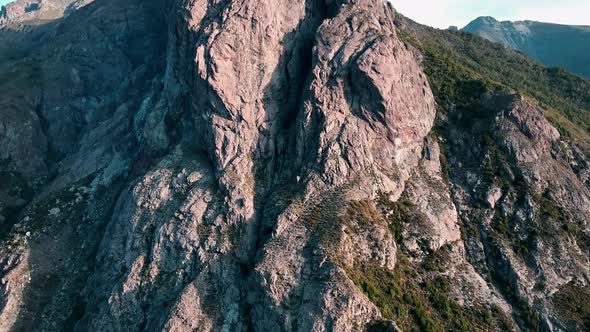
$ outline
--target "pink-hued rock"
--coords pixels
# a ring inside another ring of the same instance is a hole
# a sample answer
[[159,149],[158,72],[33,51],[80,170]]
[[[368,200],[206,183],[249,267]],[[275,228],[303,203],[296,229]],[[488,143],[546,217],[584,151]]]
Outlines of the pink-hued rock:
[[[429,83],[416,59],[419,51],[402,42],[395,25],[401,20],[385,0],[100,0],[66,13],[63,2],[40,1],[36,13],[11,14],[19,19],[1,21],[0,48],[0,76],[13,78],[0,81],[0,228],[11,230],[0,234],[0,330],[185,331],[364,331],[375,323],[394,332],[400,330],[370,301],[371,285],[357,286],[352,280],[366,268],[392,276],[411,268],[421,273],[405,275],[421,290],[437,277],[449,279],[448,296],[469,310],[497,306],[508,313],[539,303],[545,318],[555,314],[548,297],[572,279],[582,285],[590,263],[573,234],[540,240],[526,262],[514,245],[539,234],[540,226],[588,233],[589,200],[587,158],[578,148],[565,143],[534,101],[510,94],[486,93],[470,127],[455,123],[452,114],[437,114],[441,125],[433,131],[436,109]],[[68,17],[35,26],[44,16],[50,6]],[[517,292],[518,304],[496,282],[499,276]],[[399,295],[389,279],[382,281],[393,297]],[[25,2],[19,1],[10,11],[16,13]],[[537,276],[542,274],[545,288],[540,290]],[[66,2],[76,8],[86,2]]]
[[[81,250],[94,257],[79,265],[87,266],[88,281],[58,277],[65,296],[72,290],[66,284],[81,288],[90,310],[76,323],[81,328],[95,330],[189,329],[216,330],[277,330],[284,329],[357,331],[381,317],[381,313],[349,279],[334,253],[356,252],[349,261],[370,261],[390,270],[395,267],[397,247],[385,221],[367,227],[357,220],[342,228],[349,200],[373,200],[379,191],[400,193],[421,157],[423,140],[434,123],[434,100],[424,75],[406,46],[396,38],[392,6],[382,1],[212,1],[198,0],[144,3],[105,1],[91,4],[56,25],[62,32],[43,48],[40,109],[45,121],[43,131],[52,150],[65,156],[56,169],[57,175],[22,213],[36,219],[35,209],[62,192],[73,193],[75,201],[50,201],[61,213],[51,216],[68,224],[71,216],[98,208],[95,192],[126,180],[109,200],[112,210],[84,213],[85,226],[66,226],[57,239],[76,248],[74,233],[104,228],[104,236],[87,240]],[[45,301],[39,308],[61,318],[76,303]],[[59,327],[63,318],[14,322],[15,328]],[[165,49],[153,50],[165,44],[144,19],[167,24]],[[6,295],[29,310],[40,310],[19,292]],[[31,233],[31,246],[54,241],[55,237]],[[337,241],[325,242],[329,231]],[[27,287],[37,288],[36,276]],[[143,41],[134,38],[143,30]]]

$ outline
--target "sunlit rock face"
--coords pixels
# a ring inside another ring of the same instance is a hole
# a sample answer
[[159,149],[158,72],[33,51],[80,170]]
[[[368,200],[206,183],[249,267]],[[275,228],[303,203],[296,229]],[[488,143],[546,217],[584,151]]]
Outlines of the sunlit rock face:
[[[382,316],[378,310],[347,276],[343,267],[369,261],[390,270],[395,267],[397,246],[385,222],[364,225],[346,213],[350,201],[373,201],[379,192],[391,192],[398,196],[422,156],[423,140],[434,123],[434,102],[426,78],[411,54],[395,35],[393,8],[381,1],[348,2],[324,1],[223,1],[129,2],[102,1],[88,5],[37,33],[48,40],[39,47],[37,74],[21,86],[30,101],[21,105],[30,127],[16,136],[10,132],[23,120],[11,122],[2,139],[21,146],[5,148],[7,168],[34,189],[17,215],[10,217],[15,229],[4,245],[6,302],[2,321],[6,328],[44,329],[68,326],[93,330],[127,330],[162,329],[185,330],[360,330]],[[23,312],[35,312],[38,319],[22,320]],[[41,263],[48,247],[52,248],[47,263]],[[17,242],[19,230],[26,233],[23,242]],[[24,292],[12,287],[22,280]],[[46,287],[45,277],[53,278],[52,287]]]
[[[6,28],[0,34],[11,50],[0,54],[0,181],[0,330],[159,331],[360,331],[382,327],[396,332],[398,324],[375,298],[375,287],[393,282],[388,279],[358,282],[364,271],[377,271],[387,279],[415,267],[411,287],[424,287],[429,279],[443,277],[451,281],[445,291],[461,311],[493,307],[518,329],[521,323],[510,315],[520,308],[489,277],[489,267],[495,267],[523,302],[540,305],[545,325],[554,322],[554,308],[542,297],[575,281],[582,284],[588,264],[581,245],[563,238],[541,242],[531,257],[538,271],[523,263],[508,238],[493,238],[492,224],[501,214],[513,216],[510,225],[524,237],[530,236],[542,202],[536,194],[546,192],[574,217],[580,230],[587,231],[588,173],[583,155],[560,144],[561,137],[533,101],[513,94],[495,94],[481,100],[481,107],[491,114],[467,129],[439,116],[451,128],[445,137],[433,128],[437,114],[433,93],[418,60],[423,56],[402,40],[392,6],[381,0],[350,1],[340,0],[184,0],[103,0],[90,3],[74,2],[64,18],[20,29]],[[508,155],[503,161],[531,187],[523,198],[516,185],[493,180],[483,169],[492,152],[477,145],[484,126]],[[546,287],[541,292],[533,285],[542,272]],[[576,157],[559,159],[557,149]],[[398,290],[411,298],[410,288]],[[387,294],[392,297],[397,291],[392,285]],[[475,235],[469,227],[480,227]]]

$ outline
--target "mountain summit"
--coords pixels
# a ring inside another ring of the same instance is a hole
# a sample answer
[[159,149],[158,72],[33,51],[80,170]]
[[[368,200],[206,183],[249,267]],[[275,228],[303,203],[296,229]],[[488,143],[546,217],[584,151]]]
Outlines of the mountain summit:
[[548,69],[519,53],[465,32],[428,29],[396,13],[389,1],[378,0],[97,0],[58,19],[17,29],[0,29],[0,56],[0,331],[455,331],[586,331],[590,324],[590,82],[564,71]]
[[563,67],[581,76],[590,77],[590,57],[588,50],[590,43],[590,26],[563,25],[531,21],[521,21],[513,22],[507,21],[501,22],[491,17],[479,17],[466,26],[463,31],[475,34],[492,41],[500,43],[510,48],[524,52],[549,67]]

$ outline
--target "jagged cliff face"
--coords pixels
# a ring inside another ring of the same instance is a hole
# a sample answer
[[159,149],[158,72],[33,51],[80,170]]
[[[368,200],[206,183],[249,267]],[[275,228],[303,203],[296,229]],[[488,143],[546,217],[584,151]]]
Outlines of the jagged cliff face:
[[[18,222],[5,250],[3,328],[50,329],[66,325],[90,330],[199,329],[208,330],[361,329],[380,316],[378,309],[349,281],[334,252],[345,246],[359,257],[349,257],[349,265],[367,259],[391,269],[395,266],[396,245],[385,224],[371,226],[347,242],[341,238],[342,227],[337,222],[351,199],[373,199],[378,191],[399,192],[420,157],[423,141],[434,120],[434,101],[425,78],[414,59],[395,35],[392,8],[378,0],[359,4],[317,1],[253,2],[238,1],[169,3],[151,12],[146,4],[102,2],[84,8],[55,27],[62,32],[42,51],[43,63],[36,106],[30,107],[33,136],[44,138],[39,152],[32,150],[39,159],[37,167],[17,173],[28,159],[8,149],[5,153],[15,175],[27,180],[51,173],[51,180],[39,187],[39,193],[11,222]],[[143,22],[164,11],[167,28]],[[134,21],[117,30],[119,16],[133,11]],[[93,38],[93,30],[105,33],[104,42]],[[52,165],[50,152],[64,158]],[[24,320],[27,312],[40,318]],[[327,235],[338,239],[333,243],[326,242]],[[84,48],[85,39],[95,44]]]
[[453,170],[451,179],[455,186],[453,193],[455,204],[461,208],[460,215],[468,235],[466,242],[469,258],[480,274],[495,282],[499,290],[517,313],[528,306],[537,311],[532,320],[521,313],[521,327],[525,329],[560,330],[583,330],[588,322],[585,314],[576,322],[562,313],[564,303],[556,300],[561,292],[571,288],[581,293],[579,298],[572,297],[568,299],[582,308],[588,284],[588,208],[590,204],[590,194],[588,186],[588,157],[561,138],[559,132],[544,118],[542,109],[525,97],[500,95],[482,98],[482,118],[451,119],[451,123],[459,121],[464,123],[448,131],[449,162]]
[[[506,96],[481,100],[492,116],[479,120],[468,130],[461,130],[450,118],[448,136],[443,137],[449,163],[459,170],[448,178],[440,136],[432,132],[436,112],[433,94],[410,46],[399,41],[393,8],[382,0],[220,1],[127,1],[101,0],[80,9],[62,20],[32,31],[20,52],[26,56],[3,60],[3,73],[20,72],[23,79],[10,82],[2,97],[0,136],[2,160],[0,198],[4,231],[0,248],[2,287],[0,329],[4,330],[189,331],[358,331],[376,327],[397,328],[389,316],[356,277],[368,268],[390,273],[401,265],[421,265],[437,253],[445,251],[444,268],[414,277],[417,285],[434,275],[454,280],[450,291],[462,307],[495,306],[525,328],[519,317],[523,306],[539,305],[546,327],[562,328],[555,307],[545,298],[575,279],[576,287],[586,287],[589,249],[560,237],[537,242],[533,269],[515,254],[510,237],[494,240],[489,228],[495,215],[508,214],[522,238],[532,236],[531,223],[541,223],[534,193],[547,191],[562,208],[572,215],[581,234],[587,234],[588,174],[584,154],[560,145],[560,136],[532,101]],[[475,168],[460,171],[470,161],[483,169],[491,151],[467,144],[483,128],[491,128],[511,157],[505,161],[530,187],[531,199],[522,198]],[[517,292],[508,294],[488,273],[494,267]],[[478,237],[465,231],[466,225],[479,227]],[[401,201],[408,202],[402,220],[398,219]],[[542,270],[544,289],[534,287]],[[569,154],[554,157],[560,147]]]

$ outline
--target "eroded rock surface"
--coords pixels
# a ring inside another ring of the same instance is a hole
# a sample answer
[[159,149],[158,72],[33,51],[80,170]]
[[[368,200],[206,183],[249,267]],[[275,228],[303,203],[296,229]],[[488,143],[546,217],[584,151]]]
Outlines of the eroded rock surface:
[[[468,123],[470,130],[451,130],[448,143],[451,167],[458,168],[452,181],[456,185],[453,196],[456,204],[461,207],[460,215],[465,225],[474,236],[468,237],[466,243],[469,257],[481,274],[498,284],[498,288],[517,310],[538,312],[539,326],[551,330],[583,329],[583,325],[574,325],[560,317],[559,310],[551,304],[553,295],[569,284],[588,285],[588,213],[590,194],[584,171],[588,166],[584,157],[577,162],[571,150],[577,148],[561,139],[558,131],[544,118],[544,111],[530,99],[515,94],[483,97],[481,116],[462,120]],[[479,137],[475,146],[466,143],[474,141],[475,137]],[[530,318],[520,317],[524,321]]]
[[[587,249],[581,245],[588,230],[588,167],[583,152],[564,144],[533,101],[513,96],[490,97],[481,103],[493,116],[478,120],[468,131],[448,119],[451,130],[442,136],[432,131],[436,112],[433,94],[412,50],[398,38],[393,8],[383,0],[129,1],[101,0],[70,13],[66,18],[26,31],[16,59],[1,59],[1,73],[22,72],[22,80],[0,81],[11,89],[0,96],[0,176],[10,185],[0,188],[0,221],[5,224],[0,253],[0,330],[181,331],[359,331],[380,326],[396,332],[397,327],[377,304],[367,285],[356,284],[355,272],[368,267],[395,276],[400,265],[432,266],[424,275],[414,276],[415,287],[436,276],[454,280],[448,290],[463,308],[497,307],[525,330],[518,317],[524,306],[539,308],[547,324],[561,324],[548,297],[560,290],[566,291],[587,285]],[[512,245],[524,239],[494,238],[494,224],[509,213],[513,235],[534,236],[529,225],[554,217],[566,228],[575,223],[578,237],[543,239],[525,261]],[[484,172],[496,150],[468,143],[485,130],[499,142],[509,174],[528,186],[526,192]],[[509,282],[520,303],[496,281]],[[3,31],[5,40],[15,41],[15,31]],[[461,170],[466,164],[478,166],[455,174],[447,169]],[[558,212],[541,211],[553,201]],[[564,268],[551,263],[569,256]],[[533,283],[541,275],[543,289]]]
[[[33,151],[41,160],[38,173],[53,172],[21,214],[2,256],[6,258],[3,320],[4,328],[50,329],[68,326],[86,330],[249,330],[361,330],[382,316],[376,306],[349,280],[342,265],[371,261],[390,270],[395,267],[397,246],[384,220],[367,226],[363,216],[350,216],[350,202],[366,202],[368,210],[379,191],[400,192],[420,158],[424,139],[434,120],[434,101],[424,74],[394,32],[392,7],[381,1],[351,2],[315,1],[227,1],[219,2],[197,1],[156,4],[97,2],[74,13],[46,32],[61,31],[48,46],[41,48],[43,79],[35,80],[41,90],[38,105],[27,106],[41,115],[47,150]],[[59,243],[48,263],[38,266],[42,248]],[[22,268],[30,275],[16,292],[14,286],[23,276]],[[143,21],[155,19],[168,24],[166,29]],[[118,28],[119,15],[135,17]],[[24,321],[25,312],[46,318]],[[350,251],[357,252],[344,263],[339,257]],[[11,165],[26,158],[12,154]],[[49,151],[58,155],[59,162],[48,159]],[[49,275],[54,286],[45,287]]]

